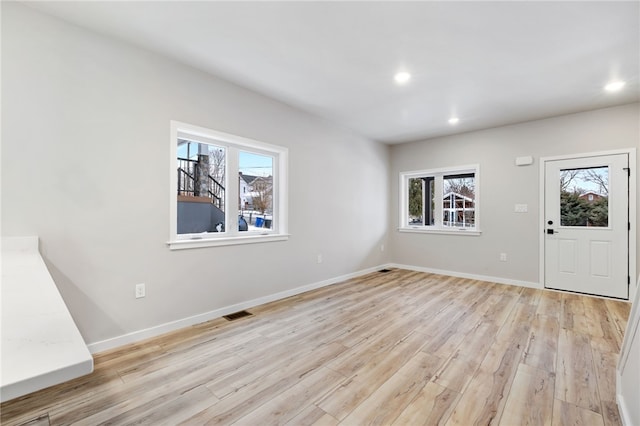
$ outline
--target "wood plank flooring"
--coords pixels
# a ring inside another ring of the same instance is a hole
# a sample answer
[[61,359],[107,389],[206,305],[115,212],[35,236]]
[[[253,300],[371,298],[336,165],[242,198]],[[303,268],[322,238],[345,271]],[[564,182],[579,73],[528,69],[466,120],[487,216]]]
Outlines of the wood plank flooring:
[[615,400],[615,367],[630,307],[629,303],[395,269],[387,273],[375,273],[251,309],[253,315],[229,322],[222,318],[97,355],[93,374],[1,404],[2,425],[195,424],[276,425],[569,425],[621,425]]

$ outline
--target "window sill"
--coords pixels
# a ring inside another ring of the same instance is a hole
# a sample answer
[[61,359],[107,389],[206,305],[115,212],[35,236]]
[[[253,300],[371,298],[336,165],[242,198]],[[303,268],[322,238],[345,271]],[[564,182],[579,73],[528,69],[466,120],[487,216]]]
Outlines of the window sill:
[[403,227],[398,229],[399,232],[412,233],[437,234],[453,235],[476,236],[480,236],[482,232],[476,229],[472,230],[460,229],[461,228],[449,229],[444,229],[440,228],[436,229],[430,229],[422,227]]
[[168,241],[167,244],[171,250],[194,249],[199,248],[223,246],[249,244],[282,241],[288,240],[290,234],[271,234],[267,235],[256,235],[214,238],[191,239],[179,240]]

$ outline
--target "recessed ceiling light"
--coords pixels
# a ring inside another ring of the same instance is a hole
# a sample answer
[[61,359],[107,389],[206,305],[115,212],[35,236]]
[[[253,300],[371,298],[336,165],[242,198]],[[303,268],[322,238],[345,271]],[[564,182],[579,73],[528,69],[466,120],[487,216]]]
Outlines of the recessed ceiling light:
[[455,117],[453,117],[448,120],[449,124],[454,125],[458,123],[459,122],[459,118]]
[[614,81],[609,83],[605,86],[605,90],[609,92],[615,92],[620,90],[624,87],[626,83],[623,81]]
[[408,82],[411,78],[411,74],[403,71],[404,72],[399,72],[395,74],[394,79],[397,84],[404,84]]

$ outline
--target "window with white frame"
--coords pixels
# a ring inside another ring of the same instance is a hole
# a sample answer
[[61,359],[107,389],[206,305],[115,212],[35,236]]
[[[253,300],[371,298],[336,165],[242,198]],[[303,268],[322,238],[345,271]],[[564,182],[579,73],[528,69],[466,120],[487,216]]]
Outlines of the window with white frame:
[[287,240],[287,148],[183,123],[171,121],[171,169],[170,180],[171,199],[169,247],[175,249]]
[[400,173],[400,231],[413,232],[429,232],[479,234],[479,165],[466,166],[406,172]]

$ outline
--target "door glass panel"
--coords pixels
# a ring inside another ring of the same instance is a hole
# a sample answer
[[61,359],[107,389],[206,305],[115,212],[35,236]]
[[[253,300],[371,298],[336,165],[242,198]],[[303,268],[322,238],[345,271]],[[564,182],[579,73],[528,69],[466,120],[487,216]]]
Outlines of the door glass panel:
[[609,170],[608,166],[572,169],[561,169],[560,174],[560,208],[561,226],[598,227],[608,227],[609,221],[608,203],[609,185]]

